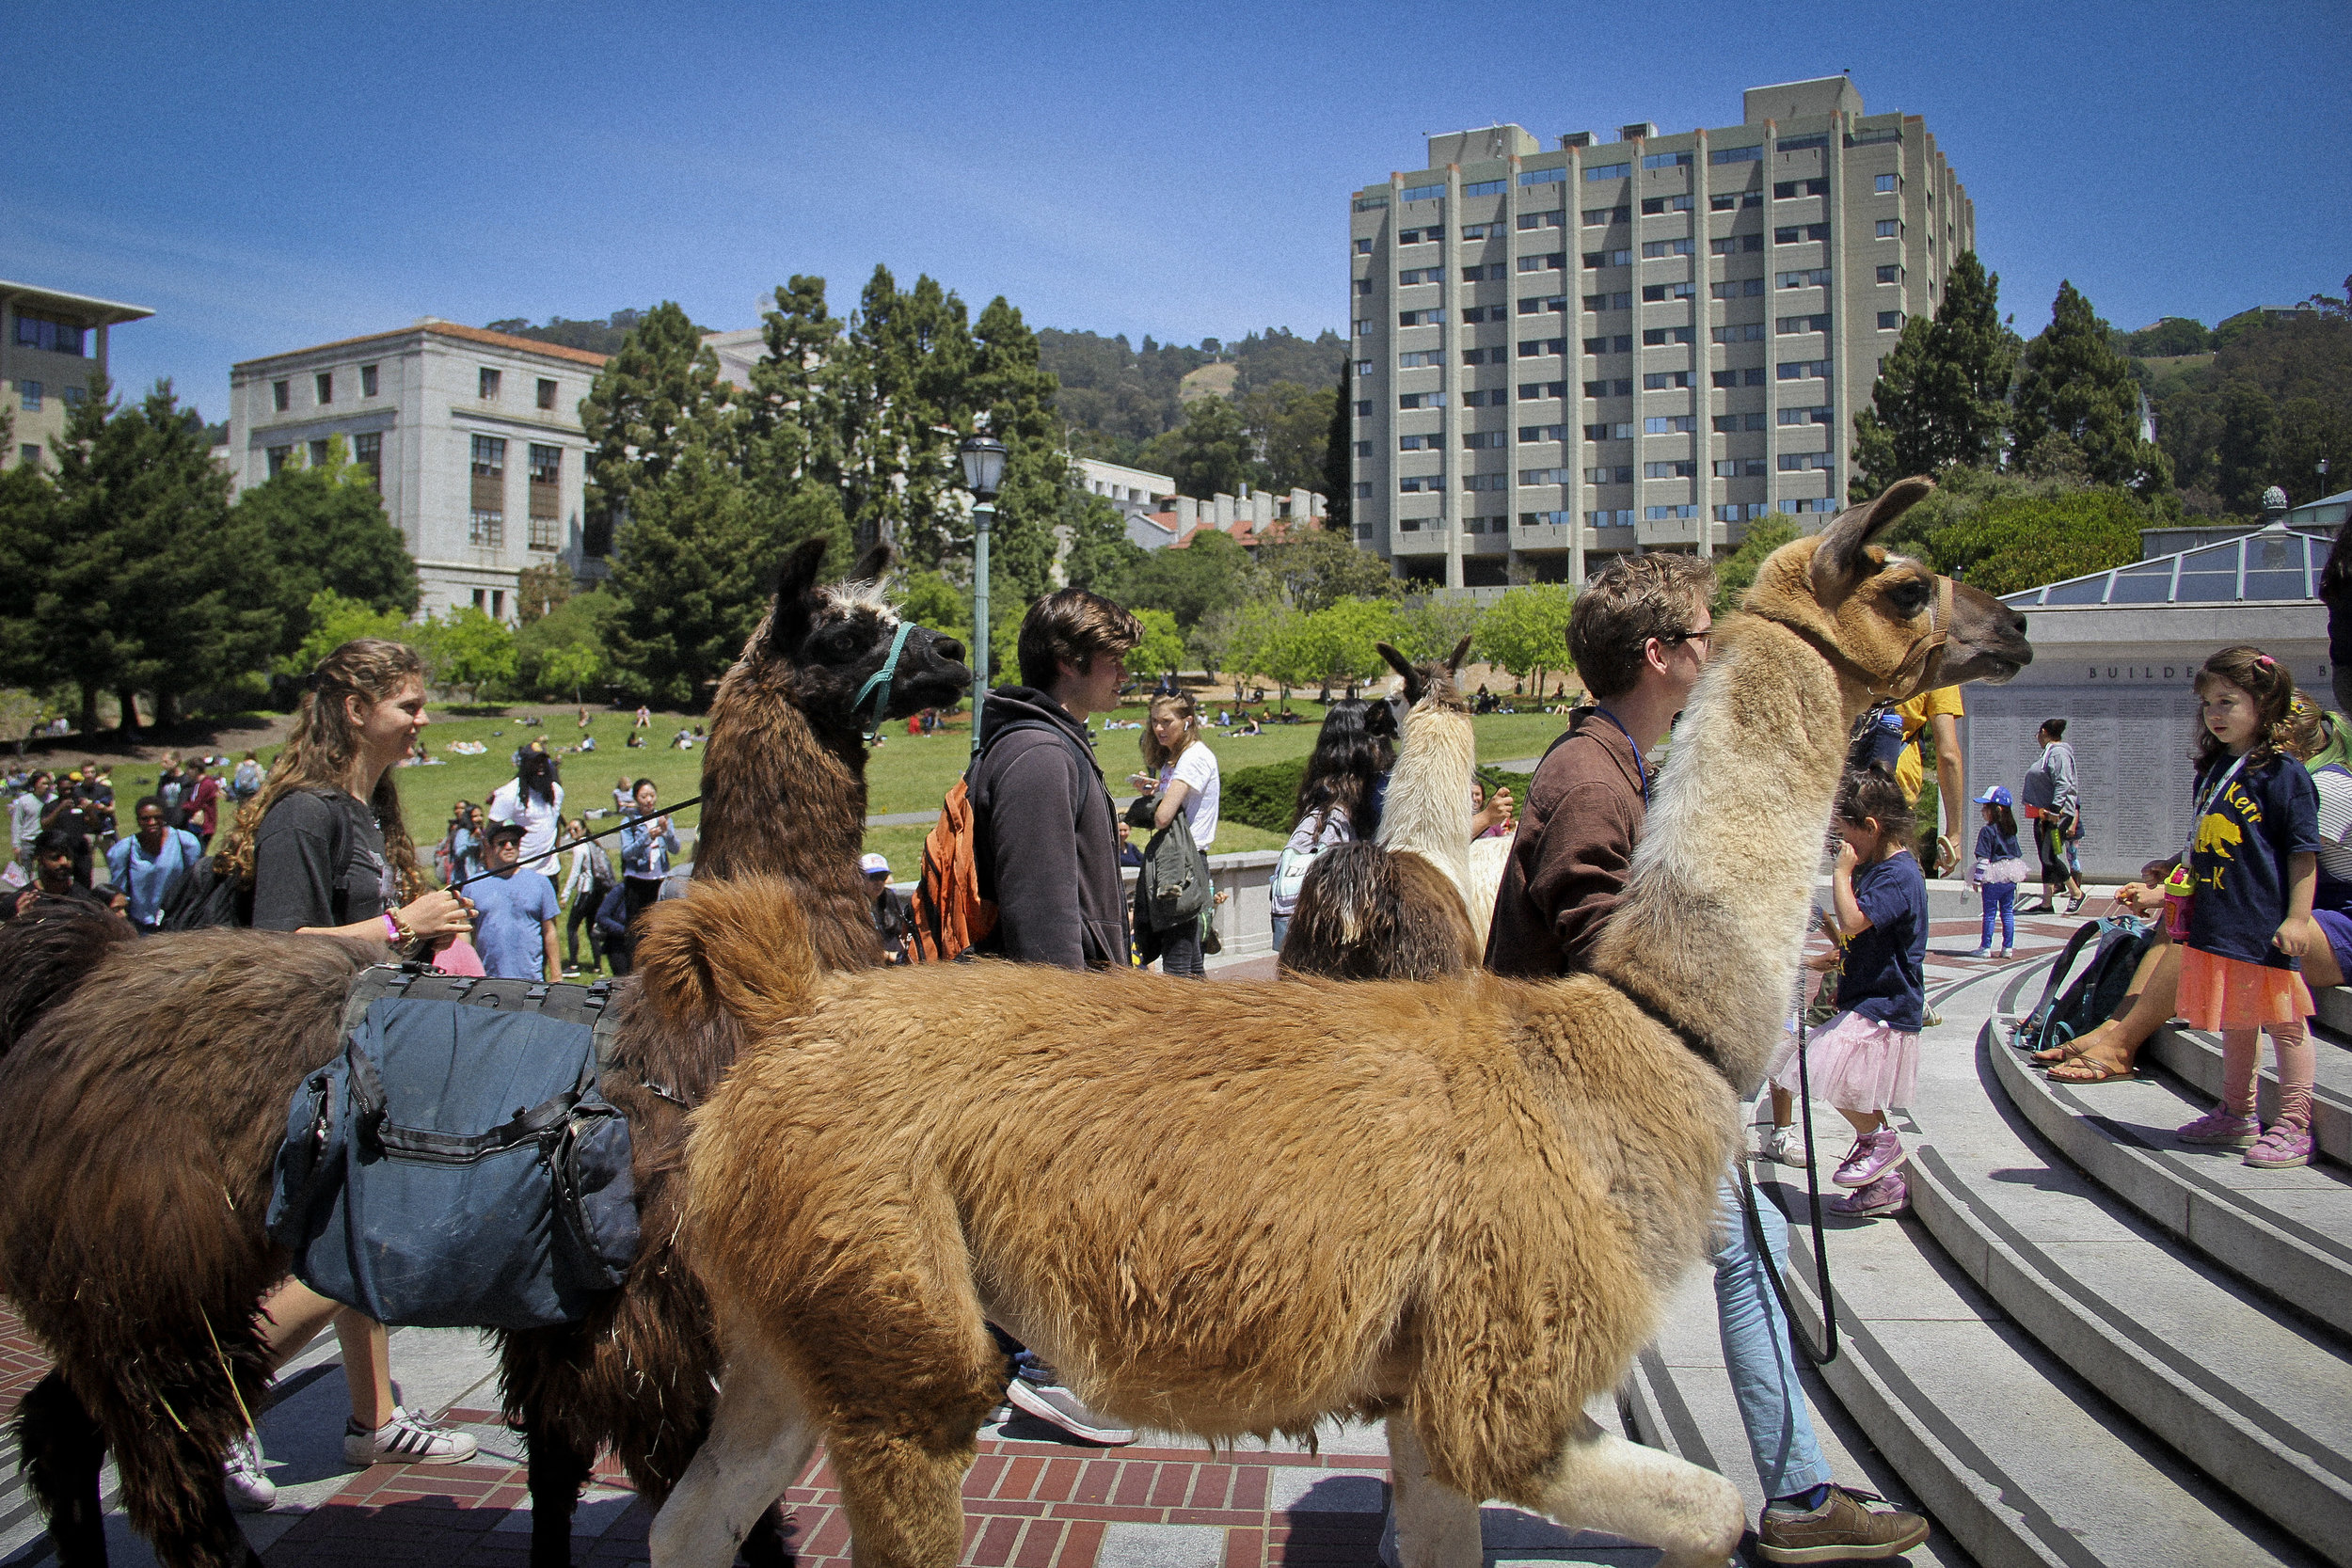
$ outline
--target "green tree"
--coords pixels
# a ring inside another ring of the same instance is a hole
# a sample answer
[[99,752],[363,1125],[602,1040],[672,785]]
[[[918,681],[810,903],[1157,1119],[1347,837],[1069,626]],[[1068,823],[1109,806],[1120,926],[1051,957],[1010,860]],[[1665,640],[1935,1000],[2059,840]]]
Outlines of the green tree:
[[623,606],[606,627],[605,641],[625,690],[677,707],[698,706],[736,656],[760,616],[780,552],[781,521],[736,470],[708,450],[693,446],[658,485],[641,486],[622,532],[610,583]]
[[[1053,400],[1057,388],[1054,375],[1040,366],[1037,338],[1017,310],[999,295],[982,309],[972,334],[969,371],[955,390],[951,410],[959,423],[977,416],[1008,449],[992,551],[992,593],[1009,589],[1024,603],[1033,601],[1052,590],[1059,541],[1057,528],[1067,520],[1077,487]],[[951,464],[952,486],[961,490],[961,460]]]
[[975,350],[964,304],[929,277],[919,275],[912,290],[900,291],[888,268],[878,265],[861,294],[827,376],[836,412],[844,510],[857,546],[892,542],[912,562],[934,569],[961,551],[970,531],[952,432],[970,428],[969,417],[958,419]]
[[364,637],[405,642],[422,648],[420,638],[400,610],[380,609],[365,600],[345,597],[328,588],[314,593],[305,609],[308,630],[302,642],[278,664],[280,672],[292,675],[306,674],[342,643]]
[[2051,325],[2024,349],[2012,407],[2015,450],[2025,453],[2050,434],[2066,436],[2080,449],[2090,474],[2098,483],[2128,486],[2144,495],[2168,491],[2171,483],[2170,467],[2161,451],[2139,436],[2139,388],[2127,365],[2113,346],[2111,329],[2096,316],[2089,301],[2069,282],[2063,282],[2054,303]]
[[924,569],[907,574],[900,583],[897,596],[900,616],[934,629],[957,626],[968,628],[969,608],[967,597],[941,574]]
[[1403,586],[1377,555],[1356,546],[1346,535],[1327,529],[1295,524],[1279,542],[1261,546],[1258,564],[1276,589],[1299,609],[1311,614],[1345,597],[1394,598]]
[[1155,673],[1180,670],[1184,662],[1186,645],[1172,615],[1165,610],[1146,609],[1135,611],[1145,631],[1144,641],[1129,660],[1131,672],[1139,674]]
[[1500,665],[1518,680],[1534,679],[1534,696],[1541,699],[1546,673],[1572,668],[1565,634],[1575,593],[1565,583],[1537,583],[1510,587],[1488,610],[1480,626],[1475,645],[1480,656],[1488,663]]
[[1244,548],[1228,534],[1206,527],[1194,533],[1185,545],[1149,552],[1133,576],[1129,609],[1148,607],[1169,610],[1187,631],[1213,609],[1244,603],[1265,593],[1263,576]]
[[716,355],[702,344],[700,331],[677,304],[666,301],[645,313],[597,375],[579,410],[591,449],[586,465],[592,487],[591,504],[619,518],[633,511],[640,487],[661,483],[691,447],[723,448],[729,436],[731,388],[720,379]]
[[1201,500],[1218,494],[1238,494],[1241,486],[1261,471],[1255,462],[1252,436],[1238,407],[1222,398],[1208,395],[1191,402],[1183,426],[1153,442],[1144,455],[1175,480],[1180,493]]
[[1242,422],[1253,445],[1260,477],[1254,482],[1279,493],[1296,488],[1319,491],[1325,483],[1326,449],[1338,391],[1330,387],[1313,388],[1287,380],[1244,393],[1239,402]]
[[1326,527],[1347,536],[1353,537],[1352,403],[1354,392],[1353,363],[1343,359],[1340,382],[1335,391],[1325,439],[1322,492],[1327,500]]
[[[0,685],[44,689],[56,680],[55,653],[34,610],[55,569],[58,547],[56,489],[38,465],[21,464],[0,471]],[[0,404],[0,450],[12,438],[11,415]]]
[[517,670],[516,635],[510,627],[470,605],[453,607],[439,615],[427,617],[417,625],[406,639],[419,646],[426,661],[429,680],[437,687],[466,689],[469,700],[481,700],[516,676]]
[[519,627],[528,627],[537,620],[558,610],[575,596],[577,581],[570,567],[560,561],[548,561],[519,571],[516,594],[516,623]]
[[1351,686],[1375,675],[1387,667],[1376,644],[1394,638],[1396,610],[1392,599],[1343,598],[1299,619],[1285,648],[1292,684],[1303,685],[1311,679],[1327,690],[1333,686]]
[[517,679],[524,689],[538,697],[581,701],[584,689],[600,682],[612,666],[604,641],[605,629],[619,608],[615,595],[599,590],[570,596],[546,613],[523,625],[516,635]]
[[2127,334],[2118,334],[2118,352],[2136,357],[2165,357],[2201,354],[2212,348],[2212,335],[2201,323],[2192,318],[2167,316],[2151,326]]
[[1765,561],[1779,546],[1800,536],[1795,525],[1777,515],[1751,522],[1740,546],[1716,567],[1717,589],[1710,611],[1719,618],[1737,610]]
[[1451,597],[1431,594],[1404,599],[1397,610],[1393,643],[1414,660],[1447,657],[1465,636],[1474,639],[1485,617],[1485,608],[1466,597]]
[[1069,542],[1062,564],[1067,582],[1124,605],[1130,597],[1135,575],[1146,558],[1146,552],[1127,536],[1125,516],[1106,499],[1072,486],[1065,492],[1064,523]]
[[[317,467],[290,465],[265,482],[240,494],[234,505],[234,522],[256,532],[265,542],[267,568],[251,572],[249,578],[279,618],[278,639],[271,653],[281,661],[297,661],[312,632],[310,605],[322,591],[404,621],[419,605],[419,587],[414,563],[400,533],[387,515],[370,470],[347,461],[342,436],[330,436],[328,462]],[[298,663],[307,672],[315,659]]]
[[2221,389],[2218,410],[2220,426],[2216,446],[2216,477],[2222,500],[2235,511],[2249,514],[2259,512],[2261,493],[2268,486],[2279,465],[2280,419],[2277,404],[2250,381],[2233,381]]
[[1929,541],[1929,560],[1937,570],[1996,595],[2118,566],[2140,559],[2139,530],[2152,524],[2148,510],[2126,491],[2106,487],[2057,495],[2012,494],[1988,501],[1959,521],[1937,531]]
[[1852,499],[1874,496],[1898,478],[1961,466],[1986,466],[1998,459],[2008,410],[2006,402],[2019,351],[2016,335],[1998,319],[1996,274],[1988,274],[1972,250],[1956,259],[1941,304],[1932,318],[1912,317],[1873,387],[1873,406],[1855,415],[1856,477],[1851,487]]

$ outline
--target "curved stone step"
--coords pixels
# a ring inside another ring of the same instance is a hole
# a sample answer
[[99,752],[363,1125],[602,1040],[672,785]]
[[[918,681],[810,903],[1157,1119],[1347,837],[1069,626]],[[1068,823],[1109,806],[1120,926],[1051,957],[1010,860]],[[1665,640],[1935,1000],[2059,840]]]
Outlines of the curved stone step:
[[[2340,1164],[2352,1165],[2352,1052],[2322,1046],[2317,1054],[2312,1132],[2321,1155]],[[2217,1099],[2222,1091],[2223,1055],[2219,1035],[2190,1028],[2177,1022],[2163,1025],[2142,1050],[2142,1064],[2153,1061],[2207,1097]],[[2276,1114],[2278,1088],[2276,1073],[2265,1044],[2257,1083],[2258,1112],[2266,1123]]]
[[[2040,1344],[2216,1481],[2338,1564],[2352,1564],[2352,1363],[2345,1343],[2233,1280],[2044,1152],[2035,1138],[1991,1117],[1948,1128],[1939,1119],[1934,1146],[1917,1149],[1908,1166],[1915,1211],[1947,1256]],[[1979,1060],[2007,1050],[1988,1023],[1979,1038]]]
[[[1846,1410],[1959,1544],[1987,1568],[2115,1565],[2210,1568],[2230,1564],[2315,1562],[2310,1552],[2127,1418],[1965,1278],[1918,1219],[1908,1217],[1834,1229],[1830,1239],[1842,1350],[1820,1373]],[[1789,1281],[1805,1334],[1822,1334],[1808,1234],[1793,1222]],[[1804,1212],[1803,1191],[1772,1182],[1766,1186],[1794,1213]]]
[[2352,1333],[2352,1185],[2340,1168],[2325,1165],[2265,1171],[2244,1165],[2237,1151],[2192,1148],[2174,1142],[2173,1130],[2212,1107],[2212,1101],[2158,1074],[2087,1086],[2050,1083],[2019,1053],[2003,1043],[1989,1053],[1991,1076],[2036,1131],[2104,1188],[2196,1251],[2338,1331]]

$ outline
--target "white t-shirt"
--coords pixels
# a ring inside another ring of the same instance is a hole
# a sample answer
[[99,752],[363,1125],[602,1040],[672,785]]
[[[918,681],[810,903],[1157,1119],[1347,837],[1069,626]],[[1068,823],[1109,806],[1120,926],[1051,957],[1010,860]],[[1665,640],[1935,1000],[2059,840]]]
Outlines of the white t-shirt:
[[1204,742],[1195,741],[1170,765],[1163,766],[1158,778],[1164,790],[1172,777],[1188,784],[1191,791],[1181,809],[1198,847],[1205,851],[1213,842],[1217,829],[1220,794],[1220,768],[1216,755]]
[[2312,776],[2318,795],[2317,822],[2320,846],[2318,857],[2321,869],[2335,879],[2352,882],[2352,773],[2337,764],[2315,770]]
[[521,823],[525,831],[520,849],[522,866],[552,879],[559,869],[552,853],[564,799],[564,787],[554,784],[552,804],[532,796],[518,802],[519,781],[511,780],[495,790],[485,814],[491,821]]

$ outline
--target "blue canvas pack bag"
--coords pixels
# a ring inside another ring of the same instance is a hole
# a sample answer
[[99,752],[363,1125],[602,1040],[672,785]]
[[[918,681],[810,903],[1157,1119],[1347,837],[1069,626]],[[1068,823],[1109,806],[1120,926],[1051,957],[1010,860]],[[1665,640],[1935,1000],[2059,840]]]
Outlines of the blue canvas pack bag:
[[381,965],[356,979],[345,1013],[342,1054],[307,1078],[293,1097],[266,1222],[271,1237],[293,1253],[294,1275],[313,1290],[389,1325],[528,1328],[579,1320],[622,1281],[639,1247],[628,1123],[598,1089],[602,988],[455,977]]

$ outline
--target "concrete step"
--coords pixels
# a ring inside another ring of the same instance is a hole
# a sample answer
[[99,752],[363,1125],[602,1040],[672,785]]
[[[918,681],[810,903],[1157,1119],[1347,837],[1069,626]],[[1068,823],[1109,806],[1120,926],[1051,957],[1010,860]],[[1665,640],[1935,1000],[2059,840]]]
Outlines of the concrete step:
[[[2139,1427],[2016,1323],[1947,1256],[1917,1216],[1836,1225],[1829,1236],[1841,1344],[1821,1376],[1847,1411],[1959,1544],[1988,1568],[2130,1563],[2137,1568],[2219,1568],[2231,1564],[2313,1563],[2320,1560]],[[1789,1277],[1804,1333],[1822,1335],[1809,1235],[1793,1222]],[[1775,1178],[1762,1186],[1793,1215],[1804,1212],[1804,1192]]]
[[[2312,1129],[2321,1157],[2343,1165],[2352,1165],[2352,1051],[2323,1048],[2318,1051]],[[2219,1034],[2191,1029],[2176,1022],[2161,1027],[2143,1050],[2141,1063],[2153,1062],[2207,1098],[2218,1100],[2223,1085],[2223,1054]],[[2265,1042],[2257,1081],[2258,1112],[2266,1124],[2277,1113],[2278,1086],[2275,1068]]]
[[2190,1148],[2176,1142],[2173,1130],[2211,1108],[2213,1101],[2159,1073],[2087,1086],[2050,1083],[2022,1053],[2003,1045],[1987,1053],[1990,1077],[2038,1132],[2095,1182],[2197,1252],[2339,1332],[2352,1333],[2352,1184],[2343,1168],[2328,1163],[2279,1171],[2245,1165],[2238,1151]]
[[2339,1044],[2352,1040],[2352,987],[2312,988],[2317,1020],[2324,1030],[2337,1036]]
[[[1639,1357],[1618,1397],[1619,1429],[1645,1443],[1723,1475],[1741,1490],[1752,1526],[1765,1500],[1722,1353],[1711,1272],[1703,1261],[1686,1278],[1667,1307],[1656,1341]],[[1910,1512],[1927,1513],[1898,1472],[1841,1407],[1816,1372],[1805,1367],[1802,1377],[1817,1438],[1838,1483],[1870,1490]],[[1931,1517],[1931,1535],[1903,1559],[1917,1568],[1968,1568],[1974,1560]]]
[[[2352,1345],[2268,1300],[2169,1237],[2058,1158],[2026,1128],[1992,1116],[1938,1116],[1937,1097],[1923,1092],[1921,1113],[1934,1137],[1907,1165],[1915,1213],[1951,1261],[2047,1351],[2210,1477],[2337,1564],[2352,1562]],[[2008,1050],[1988,1022],[1979,1036],[1979,1061]]]

